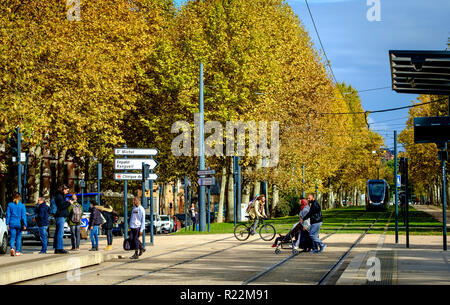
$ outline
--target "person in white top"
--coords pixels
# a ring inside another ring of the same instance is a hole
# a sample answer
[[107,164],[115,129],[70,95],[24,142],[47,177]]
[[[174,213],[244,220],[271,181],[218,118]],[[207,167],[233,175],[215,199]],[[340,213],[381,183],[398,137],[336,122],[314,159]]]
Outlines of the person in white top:
[[129,258],[133,259],[137,259],[146,251],[139,239],[139,235],[140,237],[145,228],[145,209],[141,205],[140,200],[135,196],[133,203],[133,207],[130,220],[130,240],[133,240],[135,247],[135,254]]

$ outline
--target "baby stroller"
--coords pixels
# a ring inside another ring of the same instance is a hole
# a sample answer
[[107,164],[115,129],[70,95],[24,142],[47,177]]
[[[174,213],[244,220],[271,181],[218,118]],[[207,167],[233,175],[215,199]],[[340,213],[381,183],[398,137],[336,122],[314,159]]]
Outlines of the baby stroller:
[[302,224],[298,223],[285,235],[278,234],[281,235],[275,239],[274,245],[276,245],[275,254],[280,254],[281,252],[280,248],[281,249],[291,249],[293,253],[294,254],[298,254],[298,250],[294,248],[299,231],[302,229]]
[[[274,245],[276,245],[275,254],[280,254],[282,249],[291,249],[294,255],[299,253],[298,249],[295,249],[294,247],[297,241],[298,236],[300,231],[302,232],[300,239],[299,247],[305,251],[307,251],[313,248],[312,240],[309,234],[309,221],[306,221],[303,225],[298,223],[290,230],[288,234],[284,235],[279,234],[281,235],[275,240]],[[303,226],[307,229],[303,232]]]

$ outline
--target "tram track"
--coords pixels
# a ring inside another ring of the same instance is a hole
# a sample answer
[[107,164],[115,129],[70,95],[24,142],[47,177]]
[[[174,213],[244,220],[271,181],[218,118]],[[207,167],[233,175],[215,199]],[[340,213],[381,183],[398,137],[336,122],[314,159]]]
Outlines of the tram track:
[[[383,214],[381,213],[369,226],[358,238],[343,255],[340,256],[335,262],[321,277],[317,283],[319,285],[324,285],[334,274],[339,268],[348,256],[353,248],[358,245],[360,241],[364,238],[368,231],[370,231],[378,220]],[[273,271],[279,267],[283,265],[294,258],[300,254],[291,254],[291,255],[276,263],[268,267],[264,270],[246,280],[241,283],[241,285],[247,285],[251,283],[256,281],[265,275]],[[341,227],[333,232],[326,235],[321,239],[323,241],[349,225],[359,219],[366,215],[369,212],[365,212],[365,213],[345,224]]]
[[[228,250],[260,240],[262,238],[258,238],[251,241],[239,243],[239,244],[223,249],[212,252],[179,262],[166,267],[160,268],[156,270],[150,271],[140,275],[135,276],[131,278],[118,282],[112,285],[118,285],[126,283],[143,277],[173,268],[185,264],[190,263],[199,259],[205,258],[214,255],[224,252]],[[330,236],[336,233],[367,214],[367,211],[365,213],[345,224],[341,227],[333,232],[326,235],[322,240],[324,240]],[[276,264],[277,266],[283,264],[286,259]],[[224,240],[229,238],[225,238]],[[217,240],[216,242],[221,240]]]
[[[126,279],[114,283],[111,285],[118,285],[125,284],[138,279],[187,264],[208,257],[245,245],[255,242],[262,238],[258,238],[253,240],[236,244],[235,245],[187,259],[153,270],[138,275],[132,276]],[[139,260],[128,261],[126,262],[93,270],[94,271],[83,272],[83,276],[94,274],[132,264],[146,262],[154,260],[156,258],[166,256],[170,254],[200,247],[210,244],[212,244],[235,238],[233,236],[217,239],[200,244],[176,250],[172,250],[152,256],[146,257]],[[242,282],[242,285],[246,285],[253,282],[282,265],[296,256],[297,255],[290,255],[290,256],[274,264],[257,274]],[[367,211],[365,213],[357,217],[346,223],[331,233],[326,234],[321,240],[325,240],[359,219],[367,215]],[[56,284],[67,280],[65,277],[50,282],[46,282],[46,284]],[[363,234],[368,232],[382,215],[381,213],[377,219],[373,221],[368,229]],[[349,253],[351,249],[364,237],[360,237],[347,252]],[[347,256],[342,256],[337,261],[343,261]],[[339,263],[335,263],[332,267],[338,267]],[[327,274],[331,274],[332,270],[328,270]],[[322,276],[321,281],[323,282],[323,276]]]
[[[144,262],[149,260],[152,259],[171,254],[184,251],[186,250],[204,246],[210,244],[230,239],[234,237],[235,236],[229,236],[231,237],[227,237],[210,241],[201,244],[195,245],[180,249],[176,250],[172,250],[152,256],[147,257],[139,259],[140,260],[131,260],[112,266],[110,266],[94,270],[95,271],[84,272],[83,275],[87,275],[96,273],[111,269],[113,269],[124,266],[130,264],[135,264],[144,261]],[[66,277],[60,279],[45,283],[48,284],[55,284],[61,282],[66,281]]]

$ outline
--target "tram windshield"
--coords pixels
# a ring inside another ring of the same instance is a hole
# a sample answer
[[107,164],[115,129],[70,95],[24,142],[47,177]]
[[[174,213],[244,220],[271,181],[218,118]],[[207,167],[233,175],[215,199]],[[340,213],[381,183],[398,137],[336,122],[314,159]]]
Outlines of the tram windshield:
[[384,183],[380,182],[371,182],[373,183],[369,183],[369,199],[374,202],[382,202],[384,199],[385,186]]

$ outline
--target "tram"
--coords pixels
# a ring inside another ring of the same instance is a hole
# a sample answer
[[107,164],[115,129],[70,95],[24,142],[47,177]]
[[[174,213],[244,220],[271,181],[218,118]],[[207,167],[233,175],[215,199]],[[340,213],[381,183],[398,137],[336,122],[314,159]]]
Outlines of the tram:
[[366,190],[366,210],[368,211],[377,209],[378,210],[387,210],[389,203],[389,187],[388,183],[384,180],[368,180]]

